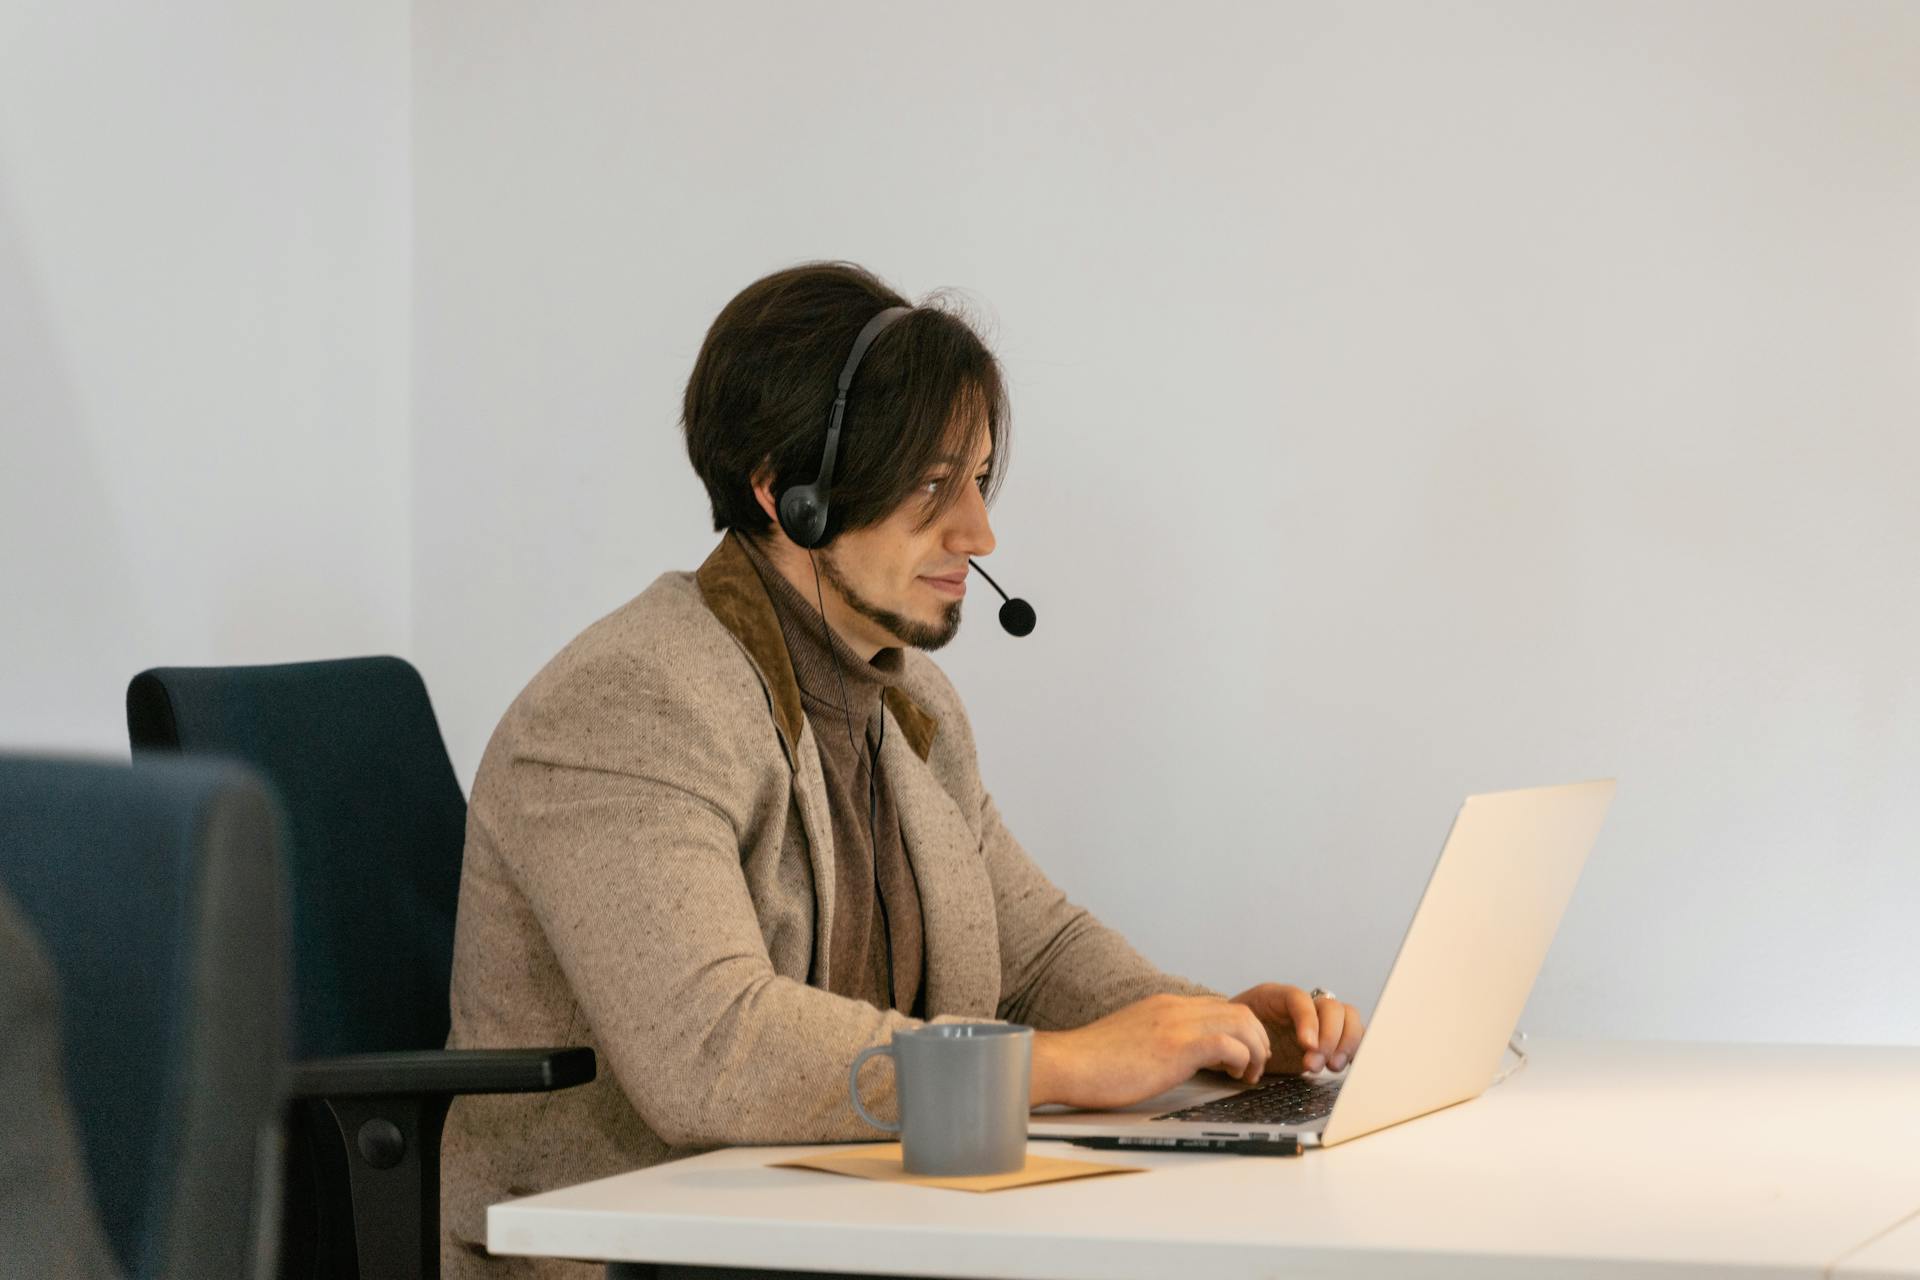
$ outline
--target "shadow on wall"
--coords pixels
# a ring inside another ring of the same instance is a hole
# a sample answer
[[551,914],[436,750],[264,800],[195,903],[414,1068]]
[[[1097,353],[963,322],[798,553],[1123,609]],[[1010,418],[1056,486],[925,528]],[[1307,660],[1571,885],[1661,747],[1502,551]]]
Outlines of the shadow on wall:
[[[87,425],[40,280],[32,275],[33,254],[12,211],[6,174],[0,171],[0,595],[7,621],[0,629],[0,745],[101,750],[109,741],[125,747],[119,697],[139,640],[141,612],[120,526],[89,443]],[[102,677],[124,671],[117,681]]]

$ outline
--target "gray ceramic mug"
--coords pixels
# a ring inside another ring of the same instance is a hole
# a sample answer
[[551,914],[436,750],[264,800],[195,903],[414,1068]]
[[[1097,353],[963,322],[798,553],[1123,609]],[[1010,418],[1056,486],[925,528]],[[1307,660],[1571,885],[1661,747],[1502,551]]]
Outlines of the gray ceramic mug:
[[[907,1173],[935,1176],[963,1176],[1016,1172],[1025,1166],[1033,1035],[1030,1027],[1008,1024],[931,1024],[895,1032],[891,1045],[867,1047],[853,1061],[849,1076],[852,1101],[861,1118],[878,1129],[900,1133]],[[901,1122],[891,1125],[873,1116],[861,1102],[858,1077],[862,1064],[877,1054],[893,1059]]]

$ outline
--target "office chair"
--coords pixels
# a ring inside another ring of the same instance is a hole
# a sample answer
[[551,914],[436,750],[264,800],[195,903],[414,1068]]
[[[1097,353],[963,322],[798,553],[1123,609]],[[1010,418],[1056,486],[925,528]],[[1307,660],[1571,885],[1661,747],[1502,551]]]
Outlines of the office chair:
[[252,765],[276,787],[287,811],[292,898],[296,1062],[292,1091],[303,1117],[295,1136],[310,1146],[311,1160],[293,1162],[283,1260],[290,1276],[358,1277],[362,1280],[431,1280],[439,1272],[439,1140],[448,1106],[461,1094],[550,1091],[591,1081],[596,1065],[590,1047],[446,1050],[454,921],[464,839],[465,805],[423,683],[413,666],[396,657],[374,657],[268,666],[150,669],[133,678],[126,695],[129,734],[138,759],[151,752],[221,753]]
[[[25,1275],[54,1250],[53,1274],[118,1275],[185,1280],[266,1280],[277,1223],[289,1005],[284,871],[277,844],[277,817],[268,791],[244,768],[203,762],[113,763],[0,755],[0,886],[8,901],[6,986],[17,995],[13,1033],[32,1037],[37,1005],[57,991],[59,1011],[38,1045],[9,1041],[4,1053],[42,1080],[23,1096],[7,1096],[3,1143],[19,1144],[3,1163],[16,1178],[52,1177],[54,1187],[8,1184],[3,1193],[47,1215],[66,1208],[65,1220],[9,1212],[0,1273]],[[66,1096],[44,1078],[45,1059],[57,1040]]]

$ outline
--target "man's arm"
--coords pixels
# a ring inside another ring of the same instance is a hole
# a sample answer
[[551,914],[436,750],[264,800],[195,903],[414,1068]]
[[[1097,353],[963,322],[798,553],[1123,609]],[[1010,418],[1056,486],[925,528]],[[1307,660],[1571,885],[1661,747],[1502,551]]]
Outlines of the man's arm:
[[1061,1102],[1088,1107],[1126,1104],[1151,1096],[1204,1068],[1215,1067],[1251,1082],[1269,1057],[1268,1033],[1254,1013],[1188,980],[1162,972],[1085,909],[1070,902],[1045,876],[1011,835],[980,779],[976,748],[965,709],[946,674],[925,655],[909,654],[914,697],[924,699],[940,722],[927,762],[970,820],[993,891],[1002,983],[997,1008],[1001,1016],[1035,1027],[1032,1102]]
[[1123,936],[1074,903],[1045,876],[1006,827],[991,796],[982,791],[980,814],[981,848],[994,886],[1001,947],[1002,989],[1000,1011],[1005,1018],[1047,1031],[1083,1026],[1149,996],[1163,994],[1224,998],[1200,984],[1163,972],[1146,960]]
[[982,845],[994,883],[1001,930],[1004,1016],[1035,1027],[1033,1101],[1096,1107],[1126,1106],[1175,1085],[1201,1069],[1216,1069],[1252,1084],[1266,1071],[1344,1069],[1364,1030],[1356,1012],[1334,999],[1315,1001],[1297,987],[1267,982],[1227,1001],[1217,993],[1152,967],[1124,938],[1066,899],[1033,863],[1007,829],[990,797],[982,793]]
[[1058,1102],[1090,1108],[1127,1105],[1168,1089],[1203,1069],[1215,1069],[1250,1083],[1258,1080],[1273,1048],[1265,1026],[1251,1010],[1189,980],[1162,972],[1140,955],[1121,935],[1072,902],[1041,872],[1006,828],[990,796],[981,791],[981,846],[994,887],[1001,946],[1003,987],[1000,1013],[1036,1028],[1031,1093],[1033,1105]]

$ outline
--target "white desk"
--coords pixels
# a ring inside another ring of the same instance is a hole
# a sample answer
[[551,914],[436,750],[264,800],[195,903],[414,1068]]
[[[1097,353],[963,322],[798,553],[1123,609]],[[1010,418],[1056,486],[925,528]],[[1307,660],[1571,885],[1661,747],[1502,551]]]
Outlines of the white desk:
[[1879,1236],[1884,1249],[1855,1259],[1872,1268],[1884,1256],[1913,1273],[1920,1232],[1885,1234],[1920,1209],[1920,1049],[1545,1042],[1531,1045],[1531,1065],[1480,1099],[1334,1148],[1291,1159],[1101,1153],[1036,1141],[1034,1151],[1149,1166],[1153,1172],[978,1195],[766,1167],[807,1148],[735,1148],[491,1207],[488,1245],[495,1253],[878,1273],[1050,1280],[1320,1276],[1820,1275]]

